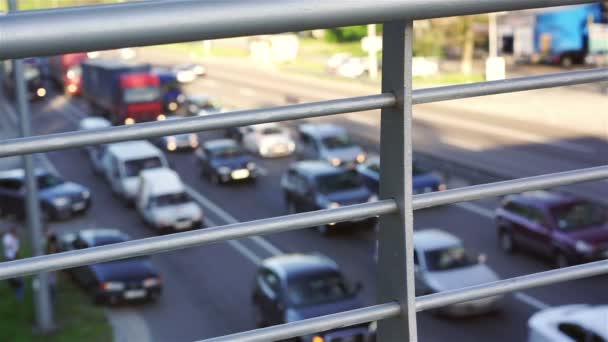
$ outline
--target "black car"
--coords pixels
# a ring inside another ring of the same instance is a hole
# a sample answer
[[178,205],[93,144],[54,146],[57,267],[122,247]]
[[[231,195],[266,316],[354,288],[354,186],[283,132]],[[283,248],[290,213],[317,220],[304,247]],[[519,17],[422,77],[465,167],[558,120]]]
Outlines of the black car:
[[206,95],[186,95],[184,101],[182,105],[183,110],[183,114],[187,116],[200,116],[204,115],[220,113],[222,109],[220,105],[210,97]]
[[[319,255],[292,254],[276,256],[263,261],[256,274],[252,299],[254,320],[258,327],[262,327],[293,322],[305,319],[361,308],[362,304],[357,297],[362,287],[358,284],[353,287],[345,278],[336,263],[329,258]],[[353,341],[362,342],[371,340],[373,333],[368,323],[332,330],[301,337],[301,342],[316,341],[332,342],[343,341]]]
[[[377,196],[372,193],[356,170],[342,168],[333,166],[323,161],[301,161],[292,164],[282,178],[281,183],[285,203],[289,213],[296,213],[324,209],[336,208],[347,205],[360,204],[377,200]],[[348,224],[361,223],[371,226],[375,225],[377,218],[373,217],[356,222],[334,223],[317,227],[320,233],[325,234],[329,233],[331,227]]]
[[[39,59],[35,58],[28,58],[23,60],[23,74],[26,84],[27,95],[29,100],[39,100],[47,96],[48,86],[43,77]],[[13,69],[12,61],[6,61],[4,65],[6,76],[4,79],[4,84],[8,95],[13,98],[16,98],[16,90],[15,73]]]
[[201,175],[209,179],[214,183],[223,183],[231,181],[248,180],[255,180],[258,171],[252,157],[244,151],[236,141],[229,139],[219,139],[206,142],[197,150],[196,154],[199,159],[201,170]]
[[[89,265],[73,268],[67,270],[71,277],[91,295],[96,303],[106,303],[114,304],[125,301],[140,300],[155,300],[160,296],[162,289],[162,283],[161,278],[148,257],[144,256]],[[129,236],[115,229],[89,229],[63,235],[59,239],[59,251],[66,251],[94,247],[128,241]]]
[[[84,186],[71,182],[66,181],[57,175],[41,169],[36,169],[35,174],[37,182],[41,211],[44,219],[64,219],[77,214],[86,212],[91,204],[91,195],[89,190]],[[23,169],[15,169],[1,172],[0,173],[0,210],[3,215],[13,215],[19,218],[25,218],[26,195],[25,186],[25,174]]]

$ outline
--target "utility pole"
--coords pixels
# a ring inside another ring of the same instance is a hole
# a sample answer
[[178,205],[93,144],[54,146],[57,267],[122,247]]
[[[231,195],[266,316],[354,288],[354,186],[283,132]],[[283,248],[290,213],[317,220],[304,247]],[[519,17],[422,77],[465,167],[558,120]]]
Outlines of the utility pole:
[[[38,189],[34,171],[33,154],[25,154],[23,160],[25,175],[27,225],[29,230],[32,247],[35,256],[44,255],[44,239],[41,225],[40,206],[38,199]],[[41,273],[36,276],[38,285],[35,294],[34,302],[37,328],[41,332],[47,332],[53,330],[54,326],[52,310],[50,299],[48,273]],[[26,84],[24,77],[23,61],[19,58],[12,61],[15,78],[17,104],[17,108],[20,116],[20,128],[22,137],[26,137],[31,135],[31,124]],[[17,11],[16,0],[8,0],[8,5],[9,11]]]

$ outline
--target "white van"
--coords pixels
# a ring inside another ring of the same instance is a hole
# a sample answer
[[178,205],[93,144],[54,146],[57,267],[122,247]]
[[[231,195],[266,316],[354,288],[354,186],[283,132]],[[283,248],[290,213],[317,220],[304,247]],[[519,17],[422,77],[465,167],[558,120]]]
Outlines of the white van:
[[139,175],[142,170],[162,168],[168,168],[168,163],[163,153],[157,147],[146,141],[134,141],[109,144],[102,158],[102,171],[111,188],[112,192],[126,200],[129,203],[135,199],[139,185]]
[[203,216],[202,210],[198,204],[192,200],[190,196],[186,193],[185,187],[178,175],[175,171],[168,169],[160,168],[158,169],[145,170],[140,173],[139,189],[136,200],[136,209],[144,221],[160,233],[189,229],[193,229],[201,227]]

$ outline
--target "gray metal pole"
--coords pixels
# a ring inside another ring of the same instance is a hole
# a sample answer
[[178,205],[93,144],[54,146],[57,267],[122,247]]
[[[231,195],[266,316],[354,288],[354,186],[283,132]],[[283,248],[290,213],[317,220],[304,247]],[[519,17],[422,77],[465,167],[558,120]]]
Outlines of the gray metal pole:
[[413,251],[412,162],[411,132],[412,124],[412,91],[411,82],[413,35],[413,21],[404,22],[389,22],[384,24],[383,43],[382,93],[393,93],[397,99],[397,103],[394,107],[384,108],[381,113],[381,138],[380,153],[381,157],[380,198],[385,199],[394,199],[400,209],[397,213],[381,216],[378,235],[378,303],[384,303],[398,300],[401,306],[401,314],[397,317],[384,320],[378,322],[378,341],[417,341],[416,313],[415,308]]
[[[23,162],[25,170],[26,200],[27,223],[29,230],[33,252],[35,256],[44,255],[44,241],[41,223],[37,184],[34,172],[34,168],[33,155],[27,154],[23,156]],[[54,328],[52,310],[50,300],[48,273],[41,273],[37,276],[38,284],[34,299],[37,329],[42,332],[50,331]],[[26,137],[31,135],[31,127],[29,107],[26,85],[23,73],[23,61],[19,59],[13,61],[14,65],[14,70],[18,111],[20,115],[20,127],[22,136]],[[17,11],[16,0],[9,0],[9,11]]]

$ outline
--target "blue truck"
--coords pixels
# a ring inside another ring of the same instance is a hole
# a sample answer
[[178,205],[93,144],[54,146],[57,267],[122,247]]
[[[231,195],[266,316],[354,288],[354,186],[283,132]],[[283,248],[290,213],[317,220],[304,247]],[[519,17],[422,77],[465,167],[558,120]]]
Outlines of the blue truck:
[[541,61],[553,64],[558,64],[564,67],[569,67],[575,64],[580,64],[584,63],[588,52],[589,42],[589,37],[588,22],[599,23],[606,20],[605,17],[606,6],[598,3],[593,3],[546,11],[536,14],[535,22],[534,43],[535,50]]
[[185,99],[180,83],[178,81],[176,74],[172,70],[157,68],[153,69],[153,73],[158,76],[160,83],[161,98],[164,111],[168,113],[175,113],[182,105]]

